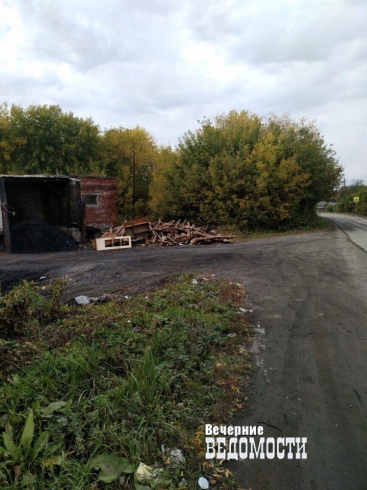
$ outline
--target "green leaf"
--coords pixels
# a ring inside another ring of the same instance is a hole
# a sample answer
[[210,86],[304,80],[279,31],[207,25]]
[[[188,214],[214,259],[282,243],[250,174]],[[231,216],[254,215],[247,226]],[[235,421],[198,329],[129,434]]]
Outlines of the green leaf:
[[41,466],[47,468],[52,469],[54,465],[61,465],[63,461],[63,457],[61,456],[56,456],[49,458],[43,462],[42,462]]
[[26,421],[21,438],[21,446],[26,450],[30,449],[31,444],[34,434],[34,414],[33,409],[30,409],[29,413],[27,417]]
[[12,439],[13,437],[13,429],[9,421],[6,423],[5,432],[5,433],[9,435]]
[[32,452],[32,459],[33,461],[45,445],[47,443],[49,435],[49,432],[45,431],[38,437],[34,444],[34,446]]
[[5,483],[7,479],[7,476],[0,468],[0,478],[4,480]]
[[135,483],[135,490],[151,490],[152,487],[144,485],[138,484],[140,483]]
[[60,411],[60,409],[64,408],[67,403],[68,402],[62,401],[57,401],[59,402],[54,402],[49,404],[47,407],[41,408],[41,410],[40,411],[43,417],[47,418],[51,417],[54,412],[56,411]]
[[19,377],[20,376],[15,374],[13,377],[13,385],[15,386],[19,386],[21,383],[21,378]]
[[37,477],[29,473],[28,473],[24,475],[22,479],[22,484],[25,485],[35,485],[33,484],[37,483]]
[[15,460],[17,457],[17,452],[18,454],[17,448],[14,443],[10,435],[5,432],[4,431],[3,436],[4,444],[6,449]]
[[108,455],[107,453],[103,453],[94,460],[93,465],[93,469],[100,469],[98,480],[102,481],[106,483],[110,483],[118,479],[122,473],[134,473],[134,467],[125,459],[121,457],[114,455]]
[[32,408],[36,417],[39,416],[40,416],[40,401],[38,400],[36,401],[32,404]]
[[72,399],[68,400],[63,408],[61,409],[60,410],[61,413],[66,414],[70,409],[72,404],[72,400],[70,400]]

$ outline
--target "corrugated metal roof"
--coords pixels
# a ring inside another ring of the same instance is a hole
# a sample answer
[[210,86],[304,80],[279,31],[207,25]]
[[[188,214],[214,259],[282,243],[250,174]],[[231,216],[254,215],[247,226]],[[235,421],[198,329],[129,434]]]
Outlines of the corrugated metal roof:
[[28,175],[9,174],[0,174],[0,178],[18,178],[41,179],[66,179],[79,180],[83,178],[94,179],[101,179],[110,180],[115,179],[115,177],[109,176],[97,176],[83,175],[79,175],[75,176],[75,175],[70,176],[62,175],[37,174]]
[[45,175],[41,174],[35,175],[25,175],[5,174],[7,175],[4,174],[0,175],[0,178],[4,179],[8,178],[25,179],[51,179],[53,180],[62,179],[77,180],[75,179],[77,178],[68,176],[60,175]]

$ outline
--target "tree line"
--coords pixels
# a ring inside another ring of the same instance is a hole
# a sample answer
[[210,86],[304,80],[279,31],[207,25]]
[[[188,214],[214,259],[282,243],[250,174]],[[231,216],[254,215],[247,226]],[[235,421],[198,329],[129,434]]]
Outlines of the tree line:
[[[359,213],[357,214],[367,215],[367,184],[363,180],[359,179],[355,179],[348,185],[343,185],[334,193],[334,198],[337,202],[337,206],[329,206],[327,210],[331,211],[353,213]],[[356,204],[355,199],[356,197],[360,199]]]
[[[102,131],[90,118],[79,118],[55,105],[32,105],[25,108],[4,103],[0,107],[0,174],[102,175],[115,177],[117,182],[117,207],[121,220],[139,216],[147,215],[152,218],[160,216],[166,219],[186,218],[200,224],[234,226],[240,229],[269,228],[286,228],[308,224],[315,216],[315,206],[318,201],[329,199],[340,181],[342,169],[331,146],[326,144],[315,124],[304,119],[295,122],[289,115],[262,117],[246,111],[233,111],[210,119],[204,118],[196,131],[189,131],[184,134],[175,148],[159,146],[149,132],[138,126],[132,129],[118,127]],[[133,192],[132,171],[132,155],[134,151],[135,157],[135,192]]]

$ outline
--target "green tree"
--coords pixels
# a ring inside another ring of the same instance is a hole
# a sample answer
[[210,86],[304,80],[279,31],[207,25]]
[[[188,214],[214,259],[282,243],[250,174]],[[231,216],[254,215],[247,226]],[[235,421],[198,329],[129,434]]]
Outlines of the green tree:
[[92,120],[75,117],[72,112],[64,113],[58,105],[32,105],[24,109],[20,106],[12,105],[10,113],[10,126],[12,135],[25,143],[12,152],[12,166],[15,172],[22,174],[60,174],[73,175],[98,173],[99,146],[100,138],[98,126],[94,124]]
[[153,211],[163,210],[162,214],[167,217],[183,217],[213,224],[233,224],[240,227],[282,227],[305,224],[315,216],[315,205],[324,195],[329,195],[337,184],[342,170],[332,149],[327,147],[314,124],[305,121],[295,122],[287,115],[278,118],[274,116],[264,119],[245,111],[240,112],[232,111],[228,114],[218,116],[212,121],[204,119],[196,132],[187,132],[181,140],[176,151],[155,170],[151,192],[151,200]]
[[307,173],[309,177],[307,186],[304,188],[302,198],[299,203],[298,218],[307,220],[314,215],[317,202],[329,199],[332,197],[336,187],[339,185],[343,169],[339,163],[331,144],[329,147],[324,140],[314,121],[309,122],[304,118],[299,121],[293,121],[287,113],[281,117],[271,116],[268,121],[268,126],[275,134],[279,135],[286,157],[294,157],[297,163],[303,172]]
[[220,153],[210,163],[210,172],[212,188],[207,194],[210,198],[207,203],[207,214],[212,213],[211,221],[223,224],[234,224],[242,228],[248,227],[252,228],[261,227],[272,228],[281,226],[287,223],[299,205],[300,198],[308,180],[308,174],[301,171],[294,157],[286,158],[282,147],[266,126],[258,135],[258,141],[254,144],[244,144],[242,150],[232,154],[228,150]]
[[[350,184],[345,186],[341,186],[335,194],[335,197],[338,202],[338,204],[335,209],[336,211],[345,212],[358,212],[358,214],[367,215],[367,186],[363,180],[359,179],[353,179]],[[359,201],[357,206],[354,201],[354,197],[359,197]]]
[[[109,129],[102,135],[101,142],[101,152],[100,157],[101,167],[106,175],[113,176],[117,178],[117,202],[118,212],[122,219],[129,219],[147,214],[148,212],[149,188],[155,163],[158,155],[158,149],[152,136],[144,129],[138,126],[133,129],[117,128]],[[133,159],[133,152],[135,152],[135,196],[133,196],[132,161]]]
[[12,132],[10,112],[6,103],[2,103],[4,104],[0,104],[0,174],[7,174],[13,172],[13,165],[12,158],[15,151],[20,148],[25,144],[25,140],[17,136]]
[[352,194],[354,193],[357,197],[357,195],[362,189],[366,187],[366,186],[365,182],[361,179],[353,179],[349,185],[347,187],[348,193]]
[[[239,113],[233,111],[226,116],[218,116],[214,122],[204,117],[199,129],[195,132],[189,131],[182,137],[175,152],[166,153],[166,163],[163,174],[158,167],[154,175],[152,190],[151,194],[153,211],[167,217],[178,217],[201,222],[218,222],[217,208],[220,198],[220,190],[218,186],[214,190],[212,181],[211,168],[212,162],[216,159],[216,167],[220,166],[218,159],[220,155],[227,155],[229,160],[238,158],[238,153],[250,151],[256,140],[261,124],[260,119],[256,116],[243,111]],[[165,190],[159,194],[156,191],[156,181],[161,181],[160,188]],[[235,179],[240,169],[236,168],[228,179]],[[218,174],[218,168],[214,173]]]
[[186,206],[185,194],[182,187],[184,179],[184,174],[183,169],[178,151],[173,149],[170,146],[166,147],[161,146],[159,149],[156,160],[149,190],[149,207],[151,216],[156,218],[161,217],[165,220],[181,217],[189,219],[191,215],[189,206]]

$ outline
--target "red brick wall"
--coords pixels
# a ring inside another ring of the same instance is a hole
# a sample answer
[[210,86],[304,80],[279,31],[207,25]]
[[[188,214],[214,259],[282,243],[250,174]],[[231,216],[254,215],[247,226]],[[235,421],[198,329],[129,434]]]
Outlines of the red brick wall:
[[97,195],[97,205],[90,205],[86,204],[85,209],[85,220],[87,226],[93,226],[99,228],[107,228],[111,226],[115,226],[116,220],[116,203],[115,199],[116,189],[116,182],[114,178],[110,177],[81,177],[81,196],[83,202],[83,196],[88,195]]

